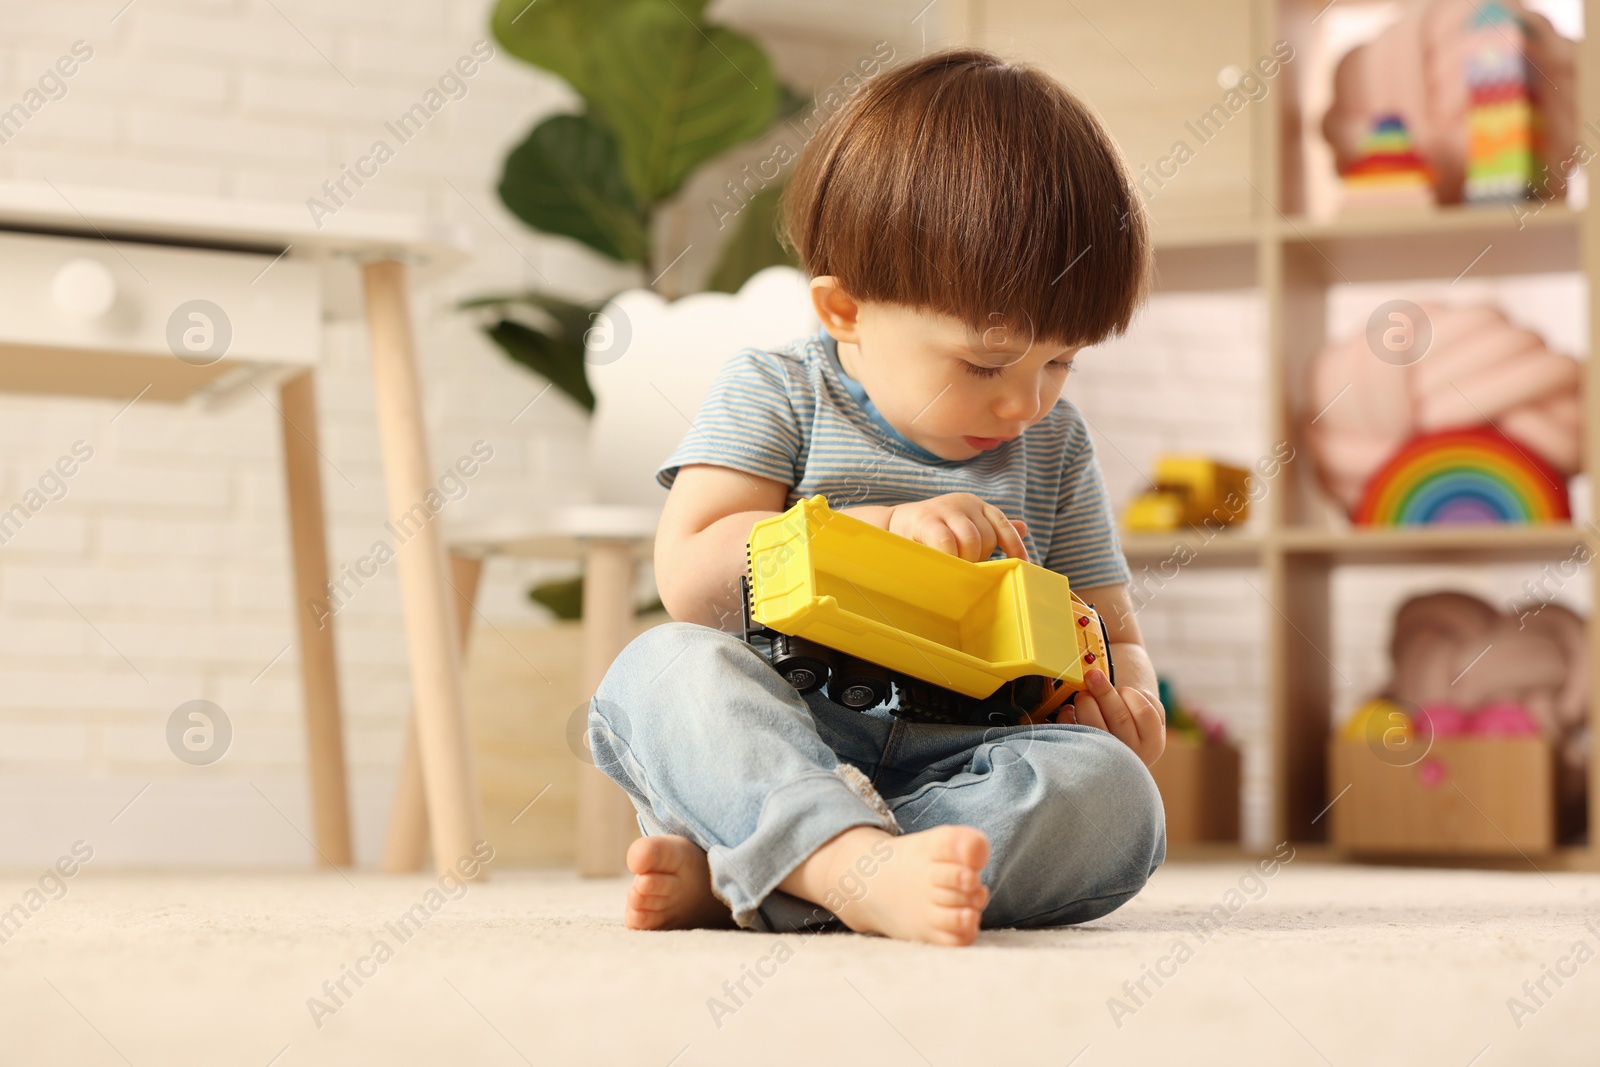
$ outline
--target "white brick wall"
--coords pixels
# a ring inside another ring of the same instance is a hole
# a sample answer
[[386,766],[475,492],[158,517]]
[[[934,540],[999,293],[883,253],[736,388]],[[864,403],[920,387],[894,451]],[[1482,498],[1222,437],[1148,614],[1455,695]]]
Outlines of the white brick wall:
[[[247,401],[216,415],[140,402],[112,424],[120,403],[0,396],[0,507],[8,507],[80,438],[96,455],[0,554],[0,812],[19,832],[0,836],[0,865],[33,865],[75,838],[91,835],[113,863],[303,863],[310,856],[296,651],[263,670],[293,638],[278,414],[252,394]],[[228,0],[139,0],[111,22],[124,1],[28,0],[0,9],[0,107],[15,101],[76,40],[88,41],[95,54],[0,152],[0,177],[303,203],[486,33],[487,3],[429,0],[312,2]],[[590,298],[632,282],[630,272],[601,264],[568,243],[536,238],[500,208],[492,190],[501,157],[538,117],[570,101],[566,87],[501,52],[354,199],[361,209],[421,212],[470,227],[478,251],[471,265],[414,298],[434,456],[446,464],[484,438],[496,454],[446,515],[484,509],[522,509],[583,496],[581,412],[553,393],[512,425],[509,420],[543,384],[506,361],[452,305],[466,294],[542,283],[535,269],[570,296]],[[409,691],[393,566],[370,581],[337,617],[337,634],[360,861],[373,862],[380,846]],[[357,559],[383,533],[383,487],[363,329],[358,322],[330,325],[318,389],[332,568]],[[165,720],[175,706],[198,696],[221,704],[236,733],[228,758],[208,769],[181,765],[164,746]],[[501,624],[538,621],[523,594],[529,581],[560,570],[495,562],[486,574],[483,609]],[[111,825],[126,801],[152,781],[151,790]]]
[[[1206,294],[1159,295],[1140,313],[1128,335],[1084,354],[1066,390],[1090,421],[1101,466],[1116,511],[1147,486],[1158,453],[1177,451],[1201,452],[1246,467],[1267,452],[1264,400],[1264,305],[1254,290]],[[1265,833],[1266,716],[1265,604],[1246,581],[1265,591],[1260,571],[1253,567],[1214,569],[1189,566],[1164,583],[1137,614],[1156,670],[1172,679],[1183,701],[1223,720],[1245,751],[1246,835],[1256,841]]]

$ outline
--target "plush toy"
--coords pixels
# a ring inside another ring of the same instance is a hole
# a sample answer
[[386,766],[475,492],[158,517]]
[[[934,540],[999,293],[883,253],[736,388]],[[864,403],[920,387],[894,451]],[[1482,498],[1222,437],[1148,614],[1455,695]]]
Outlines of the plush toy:
[[1586,792],[1588,676],[1583,619],[1559,604],[1546,604],[1536,613],[1503,613],[1476,596],[1455,592],[1439,592],[1410,598],[1397,610],[1390,647],[1393,674],[1380,697],[1422,709],[1413,725],[1441,737],[1451,734],[1523,735],[1535,731],[1550,740],[1559,756],[1558,782],[1562,811],[1570,816],[1582,811]]
[[1544,732],[1527,709],[1511,701],[1497,701],[1473,713],[1454,704],[1438,702],[1412,707],[1384,698],[1375,698],[1361,705],[1340,730],[1340,736],[1348,740],[1373,742],[1380,739],[1391,748],[1398,749],[1408,746],[1414,740],[1464,736],[1497,737],[1538,736]]
[[1442,702],[1433,702],[1419,707],[1414,723],[1419,736],[1446,737],[1458,736],[1473,732],[1469,727],[1470,717],[1463,709],[1451,704]]
[[1542,733],[1537,722],[1526,708],[1511,702],[1501,701],[1489,705],[1470,717],[1469,724],[1474,734],[1498,736],[1537,736]]
[[1427,323],[1408,323],[1409,328],[1430,330],[1431,338],[1421,357],[1409,362],[1380,359],[1363,333],[1326,346],[1313,360],[1309,375],[1307,440],[1320,483],[1349,513],[1357,509],[1368,481],[1415,435],[1488,423],[1565,478],[1579,470],[1581,447],[1581,363],[1550,350],[1535,332],[1511,323],[1498,309],[1482,305],[1456,307],[1427,303],[1418,305]]
[[[1576,44],[1558,34],[1546,18],[1517,2],[1500,4],[1493,0],[1431,0],[1407,7],[1399,20],[1370,42],[1348,52],[1335,69],[1333,102],[1322,123],[1322,132],[1334,150],[1337,169],[1343,174],[1364,155],[1363,143],[1379,118],[1389,115],[1399,116],[1420,154],[1437,174],[1437,197],[1441,204],[1461,203],[1467,176],[1474,101],[1467,74],[1470,58],[1496,28],[1476,25],[1490,6],[1501,7],[1520,24],[1537,115],[1543,134],[1540,145],[1542,163],[1557,172],[1572,156],[1578,135],[1576,87]],[[1552,182],[1548,196],[1560,199],[1562,183]],[[1494,147],[1480,141],[1480,159]],[[1480,114],[1479,133],[1493,115]],[[1479,107],[1492,102],[1480,90]]]

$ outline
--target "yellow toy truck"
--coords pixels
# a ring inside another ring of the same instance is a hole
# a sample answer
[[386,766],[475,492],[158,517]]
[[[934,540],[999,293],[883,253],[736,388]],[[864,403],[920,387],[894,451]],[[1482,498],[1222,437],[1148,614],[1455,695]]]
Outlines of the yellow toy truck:
[[1124,527],[1130,531],[1151,532],[1169,532],[1210,521],[1225,526],[1244,522],[1249,515],[1248,471],[1200,456],[1190,455],[1165,455],[1158,457],[1153,489],[1143,492],[1128,505],[1124,513]]
[[797,501],[787,512],[754,523],[750,537],[748,574],[742,579],[744,639],[756,647],[765,642],[772,665],[802,694],[826,685],[829,698],[850,709],[865,710],[898,698],[887,710],[911,721],[966,725],[1015,725],[1025,715],[1049,715],[1084,687],[1084,670],[1097,664],[1115,681],[1104,621],[1071,590],[1066,576],[1015,558],[971,562],[831,510],[822,494]]

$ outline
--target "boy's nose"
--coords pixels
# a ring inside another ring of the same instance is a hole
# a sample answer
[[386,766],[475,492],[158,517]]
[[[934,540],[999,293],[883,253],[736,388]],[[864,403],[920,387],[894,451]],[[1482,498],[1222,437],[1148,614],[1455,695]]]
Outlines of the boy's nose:
[[1021,392],[1013,390],[1003,393],[992,409],[996,417],[1008,422],[1027,423],[1035,417],[1039,410],[1040,400],[1036,391]]

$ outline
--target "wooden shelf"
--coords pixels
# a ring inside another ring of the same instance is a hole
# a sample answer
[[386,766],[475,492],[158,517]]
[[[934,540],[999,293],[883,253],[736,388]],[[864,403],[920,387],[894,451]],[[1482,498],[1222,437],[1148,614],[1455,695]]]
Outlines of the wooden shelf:
[[[1310,849],[1317,862],[1377,866],[1492,869],[1514,872],[1600,872],[1600,853],[1586,845],[1559,845],[1547,852],[1532,852],[1525,855],[1433,855],[1421,853],[1388,856],[1372,853],[1355,852],[1324,844],[1312,846],[1296,846]],[[1191,862],[1202,861],[1201,857],[1186,857]]]
[[[1134,573],[1171,578],[1180,570],[1259,567],[1266,622],[1269,836],[1336,862],[1344,855],[1317,843],[1327,831],[1326,751],[1334,707],[1332,578],[1340,566],[1559,561],[1583,543],[1600,551],[1600,528],[1570,525],[1378,529],[1313,528],[1322,510],[1303,433],[1306,369],[1329,338],[1329,288],[1346,283],[1387,283],[1398,298],[1408,283],[1565,272],[1584,274],[1589,351],[1600,353],[1600,226],[1589,223],[1600,204],[1576,211],[1563,204],[1481,205],[1309,217],[1302,206],[1316,199],[1304,170],[1327,161],[1304,147],[1326,104],[1322,85],[1307,89],[1327,0],[1218,0],[1203,7],[1169,0],[1120,0],[1115,13],[1129,27],[1159,22],[1168,32],[1148,38],[1134,60],[1108,43],[1118,30],[1083,25],[1083,14],[1049,0],[965,0],[970,41],[1040,63],[1089,100],[1117,138],[1154,217],[1155,283],[1159,292],[1254,290],[1263,306],[1263,441],[1293,443],[1301,458],[1284,468],[1248,532],[1120,535]],[[1219,101],[1215,72],[1246,57],[1265,56],[1286,40],[1303,59],[1283,65],[1266,95],[1204,135],[1192,125]],[[1600,32],[1577,44],[1579,132],[1600,122]],[[1583,470],[1600,472],[1600,373],[1585,377]],[[1537,859],[1564,868],[1600,868],[1600,842]],[[1600,837],[1600,763],[1590,767],[1590,827]],[[1600,606],[1600,566],[1589,566],[1579,576]],[[1202,147],[1187,160],[1174,163],[1174,137]],[[1600,735],[1600,690],[1591,686],[1590,728]],[[1588,627],[1588,656],[1600,662],[1600,624]],[[1585,24],[1600,27],[1600,0],[1585,0]],[[1132,64],[1160,64],[1159,88]]]
[[1186,221],[1157,224],[1153,230],[1158,288],[1164,291],[1229,290],[1256,286],[1258,245],[1277,241],[1322,284],[1501,276],[1579,270],[1581,213],[1557,203],[1518,217],[1504,204],[1348,214],[1328,220],[1276,217],[1269,220],[1208,223]]
[[1219,239],[1217,243],[1167,244],[1157,239],[1154,269],[1155,289],[1162,292],[1212,292],[1258,288],[1259,241],[1253,240],[1248,243]]
[[1158,252],[1187,248],[1206,250],[1230,246],[1252,247],[1267,233],[1255,219],[1242,218],[1214,220],[1182,220],[1160,223],[1153,227],[1153,240]]
[[1170,566],[1185,567],[1253,567],[1259,565],[1264,544],[1260,536],[1225,530],[1214,534],[1205,531],[1192,529],[1188,532],[1167,534],[1139,532],[1125,532],[1119,534],[1124,553],[1131,567],[1136,570],[1146,566],[1159,567],[1163,562],[1171,561]]
[[1243,218],[1221,221],[1187,221],[1159,223],[1152,226],[1155,259],[1154,272],[1156,288],[1164,292],[1187,291],[1220,291],[1255,288],[1259,285],[1258,272],[1259,246],[1268,235],[1256,221]]
[[1282,218],[1275,220],[1275,238],[1291,249],[1307,249],[1312,253],[1299,256],[1325,284],[1418,279],[1435,279],[1571,271],[1579,269],[1579,214],[1562,205],[1553,204],[1519,219],[1507,205],[1451,207],[1423,211],[1349,215],[1326,221]]
[[1553,524],[1534,526],[1479,526],[1332,529],[1285,529],[1269,535],[1223,532],[1211,535],[1199,530],[1171,534],[1119,532],[1125,557],[1135,571],[1145,567],[1159,568],[1164,563],[1175,569],[1256,567],[1269,555],[1313,559],[1331,565],[1439,564],[1563,560],[1584,543],[1600,555],[1600,528]]
[[1582,543],[1596,544],[1595,531],[1567,524],[1534,526],[1488,525],[1483,526],[1375,528],[1336,530],[1285,529],[1275,534],[1273,540],[1286,555],[1322,557],[1333,563],[1352,564],[1496,562],[1531,561],[1563,558]]
[[1447,206],[1422,209],[1379,210],[1350,212],[1325,220],[1279,217],[1273,227],[1278,238],[1287,240],[1357,238],[1390,239],[1404,241],[1432,235],[1462,233],[1507,236],[1531,231],[1574,229],[1582,216],[1564,204],[1552,203],[1542,208],[1535,202],[1527,205],[1520,215],[1507,204]]

